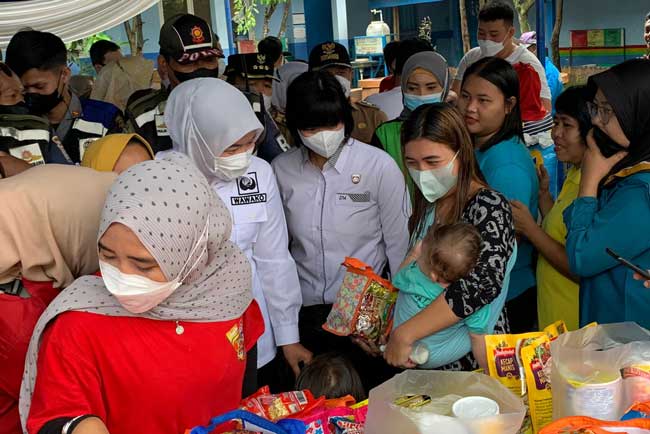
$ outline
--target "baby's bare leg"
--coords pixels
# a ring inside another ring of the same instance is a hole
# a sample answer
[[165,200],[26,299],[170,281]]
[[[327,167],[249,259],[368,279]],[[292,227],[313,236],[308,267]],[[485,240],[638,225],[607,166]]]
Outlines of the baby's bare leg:
[[484,373],[489,374],[489,369],[487,359],[486,347],[485,340],[485,335],[479,334],[470,333],[471,342],[472,350],[474,357],[477,361],[479,365],[484,371]]

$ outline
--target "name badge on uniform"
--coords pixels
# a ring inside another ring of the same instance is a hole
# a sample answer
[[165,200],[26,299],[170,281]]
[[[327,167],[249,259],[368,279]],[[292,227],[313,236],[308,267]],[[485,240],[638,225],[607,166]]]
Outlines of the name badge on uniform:
[[34,166],[38,165],[45,164],[44,158],[41,151],[40,147],[36,142],[31,144],[25,145],[9,149],[10,154],[16,158],[20,159]]
[[154,117],[156,128],[156,132],[158,137],[168,137],[169,135],[166,123],[165,124],[164,115],[162,114],[158,114]]
[[79,149],[80,161],[82,160],[84,156],[86,151],[88,148],[94,141],[99,139],[98,137],[95,137],[91,138],[79,139]]
[[276,140],[281,149],[285,152],[289,150],[291,146],[289,144],[282,133],[281,133],[276,136]]
[[368,203],[371,201],[371,197],[370,192],[366,192],[362,193],[336,193],[336,205],[363,205]]

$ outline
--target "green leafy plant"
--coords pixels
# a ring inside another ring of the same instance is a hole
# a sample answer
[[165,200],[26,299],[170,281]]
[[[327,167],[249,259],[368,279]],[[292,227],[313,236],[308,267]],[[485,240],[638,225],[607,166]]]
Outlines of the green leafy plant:
[[249,35],[249,39],[254,40],[255,38],[256,15],[258,12],[257,5],[255,0],[234,0],[233,5],[233,20],[237,25],[236,33],[242,35],[248,33]]
[[82,54],[88,53],[92,45],[99,40],[113,40],[105,33],[100,33],[78,40],[66,44],[68,55],[68,64],[75,64],[79,66],[81,75],[94,75],[94,70],[91,65],[88,65],[80,61]]

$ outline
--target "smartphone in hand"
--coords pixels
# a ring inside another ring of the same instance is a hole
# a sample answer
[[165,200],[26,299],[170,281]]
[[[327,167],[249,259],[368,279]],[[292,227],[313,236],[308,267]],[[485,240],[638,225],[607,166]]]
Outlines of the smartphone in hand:
[[650,273],[646,270],[632,263],[619,255],[610,249],[606,247],[606,252],[620,263],[634,271],[641,276],[646,280],[650,280]]

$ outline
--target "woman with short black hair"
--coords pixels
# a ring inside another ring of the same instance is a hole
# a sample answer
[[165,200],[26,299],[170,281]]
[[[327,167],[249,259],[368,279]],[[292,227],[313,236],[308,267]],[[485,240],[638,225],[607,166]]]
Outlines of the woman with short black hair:
[[[291,241],[290,250],[297,264],[304,306],[300,313],[300,330],[302,343],[316,354],[337,350],[350,354],[355,365],[368,364],[367,358],[345,338],[336,337],[323,331],[321,327],[325,321],[342,283],[345,270],[341,265],[347,256],[354,257],[368,264],[379,274],[388,269],[394,274],[404,258],[408,247],[408,235],[407,222],[411,209],[403,175],[394,160],[383,151],[350,138],[354,126],[350,106],[337,79],[325,71],[313,71],[300,75],[288,88],[286,121],[298,147],[277,157],[272,164],[276,174],[284,206]],[[368,387],[381,383],[381,375],[364,368],[364,386]]]

